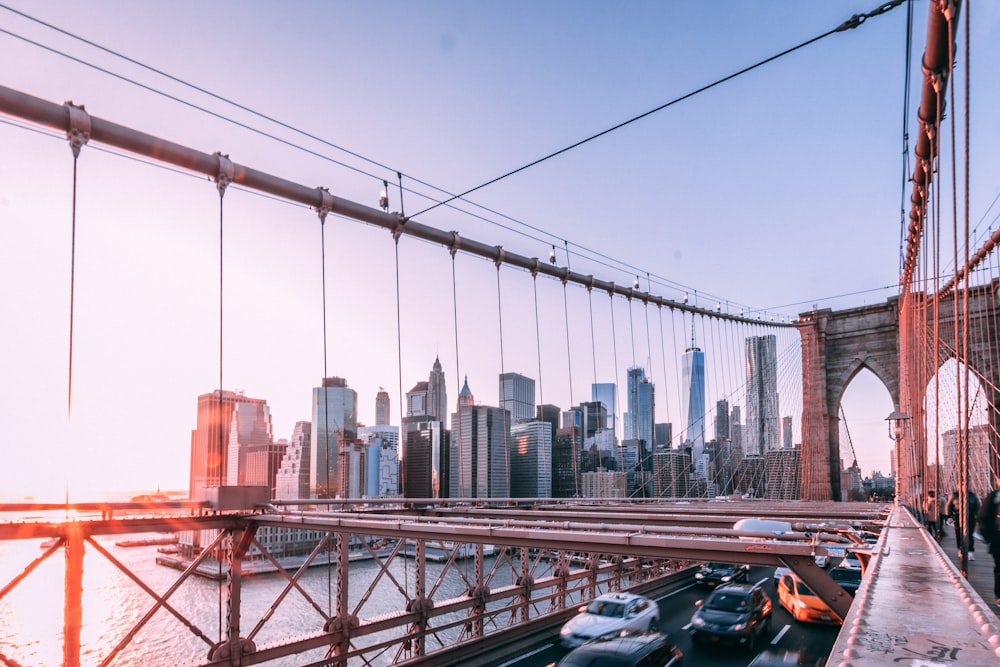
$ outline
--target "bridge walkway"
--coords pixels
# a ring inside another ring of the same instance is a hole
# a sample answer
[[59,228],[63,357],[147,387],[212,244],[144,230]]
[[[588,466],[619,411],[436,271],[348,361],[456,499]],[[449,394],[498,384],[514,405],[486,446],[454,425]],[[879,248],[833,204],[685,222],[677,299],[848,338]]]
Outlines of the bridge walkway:
[[1000,663],[1000,623],[993,593],[992,576],[993,563],[984,543],[977,541],[976,560],[969,563],[968,579],[962,576],[958,565],[953,532],[949,527],[939,545],[904,508],[896,507],[891,513],[880,550],[868,565],[876,576],[866,575],[827,664],[840,667],[880,666],[888,664],[915,665],[953,665],[993,667]]

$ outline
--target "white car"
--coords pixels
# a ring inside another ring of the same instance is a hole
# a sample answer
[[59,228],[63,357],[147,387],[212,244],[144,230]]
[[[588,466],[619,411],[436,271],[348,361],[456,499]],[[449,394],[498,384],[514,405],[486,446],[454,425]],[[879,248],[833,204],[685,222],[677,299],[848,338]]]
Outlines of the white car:
[[855,552],[848,550],[843,560],[838,566],[845,569],[855,569],[860,570],[862,567],[859,557]]
[[641,630],[656,631],[659,620],[659,610],[656,602],[639,595],[623,592],[602,594],[580,609],[578,615],[566,623],[560,631],[560,642],[564,647],[574,648],[594,638],[626,630]]

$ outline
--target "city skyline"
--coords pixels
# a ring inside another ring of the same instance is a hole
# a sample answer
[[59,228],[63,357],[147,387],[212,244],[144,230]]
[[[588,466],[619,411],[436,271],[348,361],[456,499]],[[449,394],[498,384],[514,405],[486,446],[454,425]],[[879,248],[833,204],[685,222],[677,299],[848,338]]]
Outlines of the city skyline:
[[[883,301],[897,293],[900,205],[910,194],[901,174],[902,118],[915,118],[917,88],[904,114],[906,9],[895,9],[809,46],[442,206],[435,203],[466,191],[835,28],[871,6],[866,2],[748,5],[638,3],[627,10],[603,3],[421,4],[397,2],[279,5],[265,3],[154,6],[104,1],[79,16],[72,3],[11,1],[5,16],[1,84],[58,104],[70,99],[92,115],[208,153],[220,151],[238,163],[377,209],[384,188],[388,209],[473,240],[606,280],[705,308],[793,317],[812,308],[843,308]],[[578,406],[599,382],[614,377],[624,405],[623,368],[645,365],[657,386],[657,414],[682,431],[673,324],[685,332],[691,323],[644,305],[481,260],[329,215],[322,226],[315,212],[230,186],[222,199],[213,181],[131,158],[93,142],[80,150],[74,199],[73,158],[63,134],[2,119],[0,177],[0,306],[9,316],[0,332],[1,399],[10,446],[4,495],[92,500],[118,488],[184,487],[196,395],[222,388],[268,397],[275,434],[288,439],[296,422],[310,418],[302,396],[322,376],[344,376],[363,398],[357,419],[374,425],[372,394],[384,386],[398,416],[404,393],[438,355],[454,391],[467,375],[490,404],[497,368],[536,377],[540,403]],[[862,469],[888,468],[888,391],[863,372],[842,399]],[[972,220],[987,234],[989,205],[996,193],[996,131],[984,114],[973,116]],[[1000,47],[998,12],[987,6],[973,25],[972,61],[993,62]],[[725,396],[723,371],[706,373],[707,399]],[[55,465],[42,465],[32,453],[41,426]],[[975,90],[976,108],[988,109],[999,92],[988,87]],[[699,344],[712,358],[713,342],[699,331]],[[74,267],[74,311],[70,313],[70,266]],[[733,169],[734,159],[749,160],[753,168]],[[917,11],[914,36],[927,29]],[[72,201],[78,234],[72,251]],[[919,78],[919,52],[909,68]],[[72,384],[68,356],[72,320]]]

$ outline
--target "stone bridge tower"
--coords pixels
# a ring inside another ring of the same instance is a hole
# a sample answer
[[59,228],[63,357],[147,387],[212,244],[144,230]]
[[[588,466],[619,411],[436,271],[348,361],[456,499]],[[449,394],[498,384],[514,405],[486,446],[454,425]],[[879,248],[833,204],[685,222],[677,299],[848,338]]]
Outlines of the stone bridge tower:
[[[933,296],[910,294],[907,318],[924,318],[924,322],[904,322],[902,332],[926,332],[913,340],[900,340],[900,298],[892,297],[884,303],[841,311],[818,310],[800,314],[798,326],[802,343],[803,394],[802,443],[802,499],[840,501],[839,406],[847,385],[865,367],[875,374],[887,389],[895,408],[909,414],[911,427],[907,432],[916,462],[926,460],[927,442],[924,404],[928,384],[944,363],[957,356],[955,317],[968,312],[968,327],[959,327],[958,335],[968,339],[968,367],[978,380],[986,403],[989,426],[989,471],[994,485],[1000,482],[1000,456],[998,452],[1000,420],[1000,279],[970,288],[966,294],[949,292],[935,302]],[[906,377],[901,377],[900,349],[925,364],[911,363]],[[923,467],[919,463],[907,488],[922,488]],[[935,348],[933,313],[937,311],[937,354],[925,352]]]
[[887,303],[834,312],[826,309],[800,314],[798,325],[802,343],[803,400],[802,435],[802,498],[810,500],[841,500],[839,422],[839,406],[845,390],[853,378],[865,367],[873,372],[887,388],[895,406],[899,405],[899,392],[898,298],[892,297]]

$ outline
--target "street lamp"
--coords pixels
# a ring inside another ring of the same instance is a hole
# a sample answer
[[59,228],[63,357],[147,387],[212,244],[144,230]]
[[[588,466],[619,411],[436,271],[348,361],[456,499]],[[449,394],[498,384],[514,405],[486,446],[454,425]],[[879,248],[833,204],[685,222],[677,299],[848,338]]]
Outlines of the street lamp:
[[909,416],[895,409],[886,419],[889,423],[889,437],[898,443],[902,440],[906,420],[909,420]]
[[902,493],[901,485],[904,477],[902,469],[904,458],[901,451],[901,443],[904,433],[905,423],[910,417],[898,410],[894,410],[886,419],[888,423],[889,433],[889,438],[895,441],[893,461],[895,470],[893,472],[895,480],[896,490],[895,496],[897,505],[899,504]]

